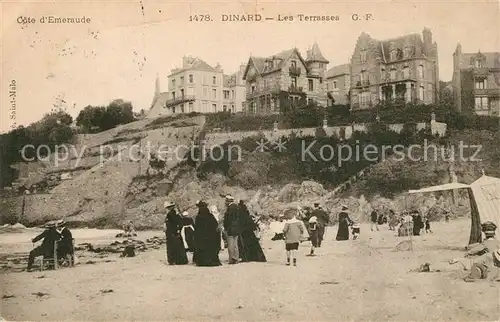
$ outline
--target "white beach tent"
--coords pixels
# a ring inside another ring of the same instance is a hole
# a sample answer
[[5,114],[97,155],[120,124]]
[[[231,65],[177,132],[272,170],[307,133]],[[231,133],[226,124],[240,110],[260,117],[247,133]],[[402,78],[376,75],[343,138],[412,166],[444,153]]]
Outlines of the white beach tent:
[[451,183],[423,188],[416,190],[411,190],[407,193],[428,193],[432,192],[462,189],[467,189],[468,191],[471,209],[471,229],[469,241],[469,244],[477,243],[482,241],[481,223],[488,221],[494,222],[497,226],[496,237],[500,236],[500,179],[498,178],[488,176],[484,175],[469,185],[460,183]]

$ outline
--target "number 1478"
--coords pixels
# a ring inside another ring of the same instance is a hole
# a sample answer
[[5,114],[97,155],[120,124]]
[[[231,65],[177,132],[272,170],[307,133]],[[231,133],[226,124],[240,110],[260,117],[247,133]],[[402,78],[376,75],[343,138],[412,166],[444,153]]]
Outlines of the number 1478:
[[210,15],[206,14],[204,15],[191,15],[190,14],[189,19],[190,23],[192,21],[202,22],[207,21],[213,21],[213,20]]

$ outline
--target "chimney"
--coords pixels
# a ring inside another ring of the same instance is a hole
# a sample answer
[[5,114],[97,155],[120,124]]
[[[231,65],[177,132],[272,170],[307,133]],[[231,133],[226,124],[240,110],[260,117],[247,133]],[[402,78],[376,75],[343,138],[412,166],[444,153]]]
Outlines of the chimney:
[[432,43],[433,45],[432,38],[432,33],[430,29],[426,27],[423,30],[422,35],[423,33],[423,39],[424,51],[425,55],[429,56],[430,52],[432,49]]

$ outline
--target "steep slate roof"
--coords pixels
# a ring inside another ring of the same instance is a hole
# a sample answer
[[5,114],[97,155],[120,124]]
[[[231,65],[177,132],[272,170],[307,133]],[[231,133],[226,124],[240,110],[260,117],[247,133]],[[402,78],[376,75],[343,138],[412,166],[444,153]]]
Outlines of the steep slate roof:
[[423,41],[420,34],[416,33],[409,34],[394,38],[381,40],[376,39],[372,38],[366,33],[362,32],[359,37],[362,38],[367,38],[369,44],[367,49],[368,49],[377,56],[379,60],[385,63],[390,62],[389,56],[392,49],[399,49],[403,50],[407,46],[411,46],[413,49],[412,57],[417,56],[421,56],[423,47]]
[[307,52],[307,57],[306,61],[313,61],[320,62],[328,64],[329,62],[322,54],[318,44],[315,42],[313,45],[312,49]]
[[350,73],[350,65],[348,64],[341,64],[343,65],[338,65],[333,67],[327,71],[326,76],[327,79],[330,78],[337,76],[345,75],[349,75]]
[[386,63],[389,54],[392,49],[403,49],[406,45],[415,46],[413,55],[415,55],[418,48],[422,48],[423,43],[420,34],[414,33],[412,34],[404,35],[396,38],[379,41],[380,45],[381,55]]
[[181,68],[174,69],[173,68],[172,73],[178,73],[182,71],[191,70],[199,70],[204,71],[217,72],[217,70],[209,65],[209,64],[197,57],[185,57],[186,61],[187,59],[188,66],[184,66]]
[[[302,57],[300,53],[297,48],[293,48],[288,50],[283,51],[268,57],[259,57],[251,56],[248,63],[243,76],[245,79],[250,65],[252,62],[259,74],[265,74],[281,70],[286,62],[292,55],[295,52],[306,68],[307,69],[306,61]],[[275,65],[271,68],[266,67],[266,61],[275,58],[280,58],[281,60],[279,64]]]
[[485,53],[479,52],[477,53],[466,53],[462,54],[462,63],[466,66],[471,66],[470,62],[472,58],[476,58],[478,55],[482,55],[485,57],[486,65],[485,67],[492,68],[500,68],[500,52],[487,52]]

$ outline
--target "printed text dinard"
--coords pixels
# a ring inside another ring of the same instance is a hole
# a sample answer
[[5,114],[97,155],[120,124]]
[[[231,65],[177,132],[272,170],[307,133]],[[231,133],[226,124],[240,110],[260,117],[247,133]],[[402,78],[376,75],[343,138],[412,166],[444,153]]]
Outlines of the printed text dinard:
[[[219,16],[213,16],[209,14],[197,14],[189,16],[189,22],[212,22],[217,20],[223,22],[258,22],[267,21],[290,22],[298,21],[299,22],[332,22],[341,21],[341,16],[333,14],[327,15],[317,15],[297,14],[293,15],[289,14],[265,15],[257,14],[222,14]],[[352,21],[368,21],[374,19],[373,15],[369,13],[351,13],[348,18]]]

